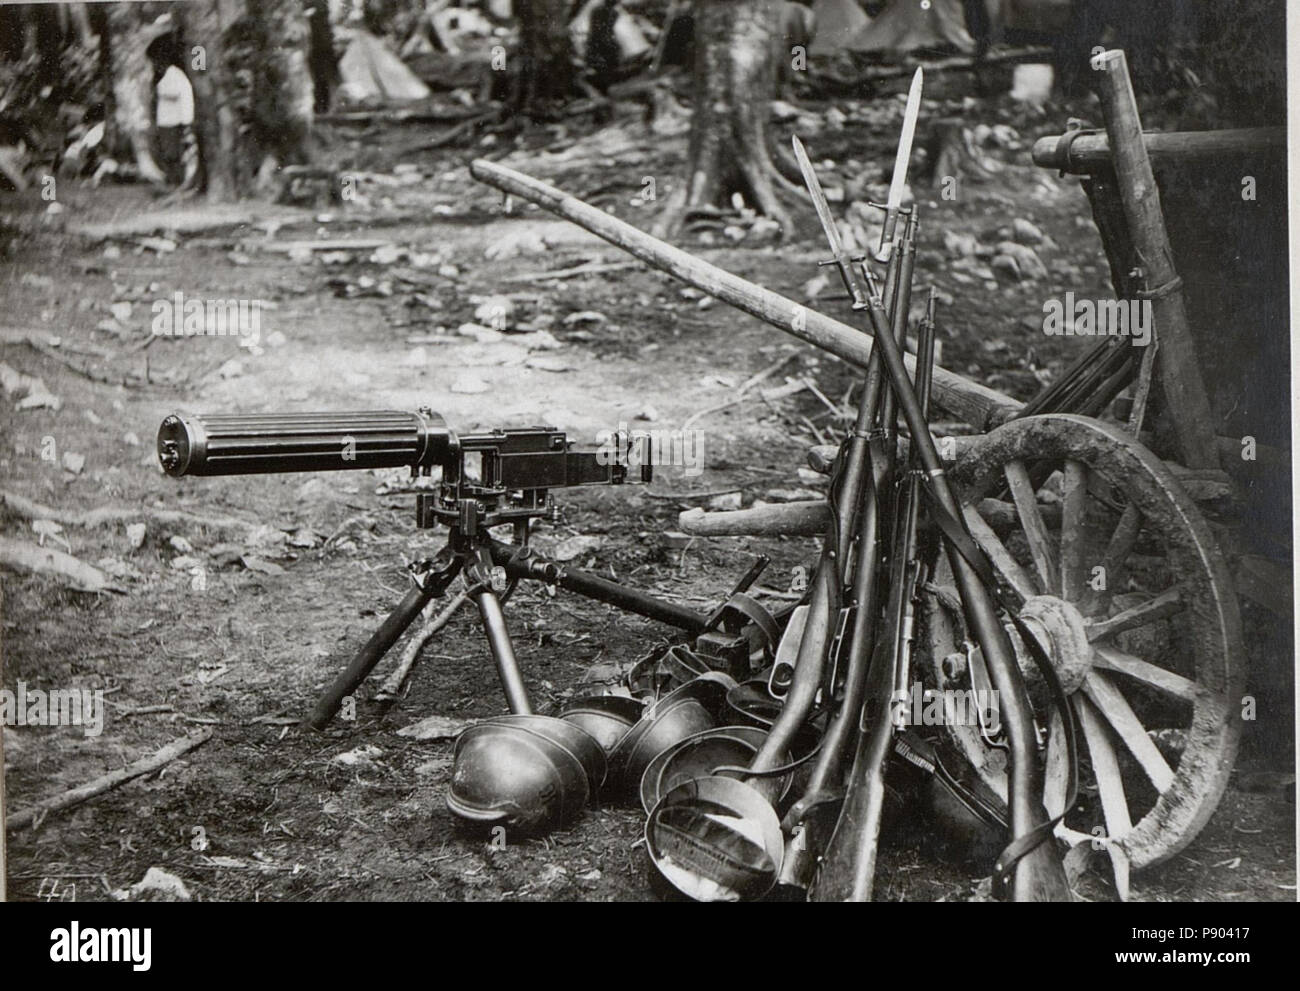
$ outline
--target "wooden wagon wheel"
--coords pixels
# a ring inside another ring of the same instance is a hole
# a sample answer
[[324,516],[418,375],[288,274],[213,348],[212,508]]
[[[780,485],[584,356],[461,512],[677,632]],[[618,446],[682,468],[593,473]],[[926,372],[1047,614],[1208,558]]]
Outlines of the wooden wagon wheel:
[[[1080,733],[1080,798],[1057,831],[1072,846],[1085,841],[1108,849],[1121,897],[1127,897],[1128,872],[1171,856],[1191,841],[1214,811],[1231,771],[1239,739],[1244,657],[1237,603],[1226,564],[1198,510],[1162,462],[1123,431],[1088,417],[1052,413],[1009,422],[974,443],[950,472],[971,529],[1051,659],[1071,702]],[[971,688],[971,673],[946,561],[937,568],[927,604],[928,642],[917,645],[918,662],[941,690]],[[1040,726],[1046,729],[1044,805],[1053,817],[1063,811],[1067,782],[1063,728],[1026,656],[1021,658]],[[950,737],[988,785],[1006,797],[1005,757],[994,736],[975,726],[949,725]]]

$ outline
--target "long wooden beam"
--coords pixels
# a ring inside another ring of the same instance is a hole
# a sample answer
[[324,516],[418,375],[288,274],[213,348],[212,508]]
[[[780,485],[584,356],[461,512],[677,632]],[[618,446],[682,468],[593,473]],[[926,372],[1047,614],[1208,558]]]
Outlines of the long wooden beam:
[[[1282,127],[1184,132],[1144,133],[1143,140],[1152,165],[1157,168],[1166,162],[1178,163],[1196,159],[1216,158],[1273,152],[1281,159],[1286,152],[1286,129]],[[1043,137],[1034,142],[1031,158],[1036,165],[1082,175],[1092,174],[1112,167],[1113,158],[1108,135],[1103,132],[1081,134],[1068,143],[1062,143],[1066,135]]]
[[[552,186],[504,166],[481,159],[470,164],[471,174],[478,180],[541,207],[572,222],[647,263],[767,323],[854,364],[865,367],[873,347],[870,334],[833,319],[777,293],[728,272],[644,232]],[[933,379],[933,399],[940,407],[983,432],[1012,417],[1022,405],[1006,395],[936,366]],[[905,356],[909,369],[914,370],[914,356]]]

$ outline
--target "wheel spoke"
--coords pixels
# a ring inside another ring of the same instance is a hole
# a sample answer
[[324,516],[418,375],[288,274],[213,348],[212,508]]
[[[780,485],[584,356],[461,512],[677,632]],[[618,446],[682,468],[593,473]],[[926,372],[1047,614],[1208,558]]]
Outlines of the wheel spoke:
[[1108,839],[1107,848],[1115,875],[1116,887],[1122,900],[1128,900],[1128,858],[1117,844],[1133,829],[1117,757],[1100,719],[1087,698],[1076,695],[1076,707],[1087,743],[1102,805]]
[[1023,462],[1014,459],[1004,466],[1004,472],[1016,506],[1042,588],[1049,594],[1059,593],[1058,568],[1048,532],[1038,508],[1035,489]]
[[1183,609],[1179,589],[1171,588],[1147,601],[1100,621],[1090,624],[1087,633],[1090,642],[1111,637],[1119,633],[1137,628],[1177,614]]
[[1136,506],[1130,505],[1124,510],[1099,563],[1102,570],[1104,586],[1100,591],[1090,586],[1083,600],[1081,609],[1086,615],[1100,608],[1117,589],[1123,563],[1131,552],[1140,529],[1141,515]]
[[1173,672],[1159,667],[1108,645],[1096,644],[1093,649],[1093,664],[1099,667],[1131,676],[1173,697],[1190,702],[1197,702],[1205,698],[1206,694],[1195,682]]
[[1037,594],[1037,588],[1029,575],[1014,558],[997,535],[973,506],[965,505],[962,508],[965,520],[973,538],[989,557],[994,567],[1020,598],[1023,602]]
[[1060,545],[1062,597],[1071,602],[1079,602],[1083,591],[1083,559],[1086,536],[1084,528],[1088,488],[1088,472],[1086,466],[1077,461],[1069,460],[1065,464],[1063,483],[1062,516]]
[[1173,772],[1123,695],[1110,678],[1102,672],[1094,670],[1089,673],[1082,686],[1084,692],[1110,725],[1136,759],[1158,792],[1163,793],[1172,785],[1174,778]]
[[1047,750],[1044,774],[1044,805],[1049,817],[1054,818],[1064,813],[1067,795],[1069,763],[1063,722],[1059,711],[1053,711],[1050,718]]

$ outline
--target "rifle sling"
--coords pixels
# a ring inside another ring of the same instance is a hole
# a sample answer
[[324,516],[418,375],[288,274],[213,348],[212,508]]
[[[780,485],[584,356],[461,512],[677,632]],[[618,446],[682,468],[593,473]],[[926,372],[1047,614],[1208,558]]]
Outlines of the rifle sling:
[[1001,852],[994,865],[993,882],[995,893],[1002,898],[1017,862],[1049,838],[1068,810],[1074,807],[1078,794],[1078,756],[1074,722],[1068,699],[1049,658],[1037,638],[1018,615],[1018,604],[998,586],[991,562],[969,535],[962,523],[940,504],[933,491],[931,476],[924,474],[925,490],[929,498],[929,516],[949,543],[971,567],[1011,620],[1048,686],[1053,703],[1061,718],[1066,741],[1068,774],[1067,793],[1061,814],[1017,837]]

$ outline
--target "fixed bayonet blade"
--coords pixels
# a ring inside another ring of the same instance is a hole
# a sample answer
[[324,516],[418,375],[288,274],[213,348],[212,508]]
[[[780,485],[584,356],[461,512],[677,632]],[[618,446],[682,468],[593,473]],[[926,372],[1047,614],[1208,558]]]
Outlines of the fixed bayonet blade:
[[842,240],[818,177],[802,143],[796,134],[792,139],[795,155],[819,220],[822,226],[833,253],[832,263],[836,264],[846,288],[853,300],[856,309],[867,306],[866,298],[853,274],[852,260],[844,250]]
[[799,137],[795,134],[792,138],[795,157],[810,193],[816,212],[831,245],[832,250],[837,259],[844,255],[842,241],[813,166]]
[[888,261],[905,187],[923,86],[923,70],[918,67],[912,80],[906,105],[886,207],[886,217],[876,258],[878,262]]

